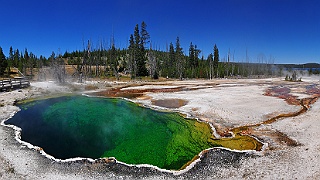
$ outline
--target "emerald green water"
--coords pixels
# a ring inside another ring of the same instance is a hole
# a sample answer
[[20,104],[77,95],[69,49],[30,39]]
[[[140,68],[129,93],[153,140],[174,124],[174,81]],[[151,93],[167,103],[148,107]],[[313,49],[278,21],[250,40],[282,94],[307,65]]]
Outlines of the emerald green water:
[[139,106],[133,103],[120,99],[111,99],[94,97],[76,96],[68,96],[30,102],[20,105],[21,110],[12,118],[4,123],[16,125],[22,129],[21,136],[22,140],[43,148],[45,152],[59,159],[64,159],[78,157],[98,158],[103,157],[114,157],[118,160],[130,164],[150,164],[165,169],[179,169],[203,150],[215,146],[221,146],[212,142],[212,131],[208,124],[185,118],[176,113],[170,113],[157,111]]

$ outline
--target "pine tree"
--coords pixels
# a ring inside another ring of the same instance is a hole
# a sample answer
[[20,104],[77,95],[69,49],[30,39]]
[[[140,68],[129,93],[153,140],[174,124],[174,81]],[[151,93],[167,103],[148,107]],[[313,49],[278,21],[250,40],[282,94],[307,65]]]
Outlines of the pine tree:
[[129,41],[129,45],[128,49],[129,53],[128,65],[128,69],[130,73],[131,79],[134,79],[136,75],[136,58],[135,60],[136,55],[134,54],[136,54],[136,50],[134,38],[132,34],[131,33]]
[[15,68],[19,67],[20,55],[19,51],[17,48],[14,52],[13,67],[17,67]]
[[191,41],[189,48],[189,60],[186,68],[189,68],[194,69],[195,54],[195,47],[192,43]]
[[141,24],[141,41],[142,47],[143,45],[146,50],[146,46],[150,41],[150,36],[146,29],[147,27],[146,23],[143,21]]
[[141,48],[140,45],[141,47],[141,39],[140,35],[139,26],[137,23],[134,30],[134,39],[135,47],[137,50]]
[[[139,76],[147,76],[148,74],[146,66],[146,54],[144,46],[144,41],[148,40],[147,39],[147,37],[141,37],[140,34],[138,23],[135,27],[134,34],[134,42],[135,46],[134,47],[135,52],[136,68],[136,75]],[[144,34],[146,33],[146,30],[143,31],[145,31]]]
[[186,66],[187,72],[187,76],[193,78],[198,77],[199,75],[199,55],[201,51],[198,48],[197,50],[197,45],[193,45],[193,44],[191,41],[189,48],[189,57]]
[[11,72],[11,68],[13,64],[13,58],[14,60],[13,55],[14,57],[13,53],[13,49],[11,45],[9,51],[9,56],[7,60],[8,60],[7,70],[8,74],[8,78],[9,77]]
[[141,47],[142,49],[141,42],[140,33],[139,29],[139,25],[137,23],[134,30],[134,56],[136,68],[136,73],[135,75],[139,77],[140,76],[142,75],[143,66],[145,66],[145,64],[143,63],[143,59],[144,60],[142,56],[143,56]]
[[29,69],[30,75],[33,76],[33,69],[35,66],[37,57],[31,52],[29,54],[29,61],[27,62],[27,66]]
[[186,65],[186,76],[190,78],[194,78],[195,76],[195,69],[194,65],[195,57],[195,47],[192,43],[191,41],[189,48],[189,55]]
[[180,45],[180,41],[179,37],[177,37],[176,42],[175,57],[176,57],[178,78],[181,80],[183,79],[184,62],[184,59],[183,50]]
[[219,57],[219,51],[215,43],[214,48],[214,54],[213,67],[216,72],[216,77],[220,76],[218,75],[218,71]]
[[29,54],[26,48],[25,50],[22,63],[23,67],[22,70],[24,75],[28,75],[26,73],[27,68],[27,64],[29,60]]
[[9,59],[12,60],[13,60],[14,53],[13,50],[12,46],[10,46],[9,53]]
[[[23,54],[21,51],[20,54],[16,57],[20,57],[18,59],[18,68],[21,73],[23,70],[24,65],[23,67],[24,58]],[[21,75],[24,76],[23,72]],[[17,52],[18,53],[19,53],[18,49]]]
[[195,56],[194,64],[193,64],[195,68],[199,67],[199,56],[201,52],[201,50],[197,48],[197,45],[195,45],[194,48],[194,58]]
[[[148,61],[147,50],[148,52],[148,45],[150,42],[150,36],[146,28],[148,27],[144,21],[141,24],[141,30],[140,34],[141,40],[141,56],[142,60],[141,65],[142,68],[140,69],[141,71],[141,76],[147,76],[148,74],[148,70],[146,66],[146,62]],[[150,74],[152,76],[154,76],[151,71]]]
[[167,76],[171,77],[175,77],[176,71],[176,59],[174,47],[173,43],[170,43],[169,50],[169,57],[167,66],[163,68],[167,68],[168,70],[168,74]]
[[7,68],[8,64],[5,56],[1,47],[0,48],[0,76],[3,76],[6,68]]

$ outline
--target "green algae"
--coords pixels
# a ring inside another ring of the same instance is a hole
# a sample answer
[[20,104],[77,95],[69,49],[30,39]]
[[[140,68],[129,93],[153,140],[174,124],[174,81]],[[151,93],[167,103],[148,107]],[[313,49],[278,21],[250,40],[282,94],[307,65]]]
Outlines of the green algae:
[[[162,115],[163,120],[162,125],[158,124],[150,126],[140,132],[130,131],[129,136],[116,142],[116,147],[110,151],[106,151],[102,157],[115,157],[119,160],[131,164],[151,164],[166,169],[179,169],[196,155],[197,155],[203,150],[212,147],[212,145],[209,141],[212,135],[211,129],[209,125],[205,123],[202,123],[202,127],[197,124],[201,124],[195,120],[185,119],[180,116],[181,115],[170,113],[166,113]],[[147,126],[145,123],[143,126]],[[148,129],[152,128],[152,130]]]
[[148,164],[156,166],[160,168],[177,170],[183,167],[196,157],[203,150],[214,147],[226,147],[232,149],[246,150],[251,149],[257,149],[257,141],[248,136],[237,136],[233,138],[215,139],[211,128],[209,124],[192,119],[188,119],[183,117],[177,113],[162,112],[138,106],[137,104],[120,99],[115,99],[79,96],[66,96],[62,97],[45,99],[34,102],[30,102],[19,105],[23,110],[19,112],[11,119],[6,122],[22,128],[21,139],[43,148],[45,152],[59,159],[65,159],[77,157],[97,158],[110,157],[114,157],[118,160],[130,164]]
[[214,141],[224,147],[226,147],[232,150],[261,150],[263,144],[259,142],[252,137],[244,135],[237,135],[233,138],[223,138],[214,140]]

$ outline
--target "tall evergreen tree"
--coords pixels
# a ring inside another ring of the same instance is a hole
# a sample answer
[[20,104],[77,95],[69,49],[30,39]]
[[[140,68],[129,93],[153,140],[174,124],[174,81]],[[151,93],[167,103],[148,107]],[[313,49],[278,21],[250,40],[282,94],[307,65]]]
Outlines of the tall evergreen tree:
[[149,32],[148,34],[146,27],[147,29],[147,26],[145,22],[143,21],[141,24],[141,43],[144,47],[146,50],[146,46],[150,41],[150,37]]
[[215,69],[216,73],[216,77],[218,77],[219,76],[218,71],[219,57],[219,51],[215,43],[214,48],[214,53],[213,68]]
[[135,78],[136,74],[136,58],[135,60],[136,55],[134,54],[136,54],[136,50],[134,38],[132,34],[130,35],[128,51],[129,55],[128,60],[128,69],[130,73],[131,79]]
[[141,39],[140,35],[139,26],[137,23],[134,30],[134,38],[135,42],[134,40],[135,44],[135,47],[137,50],[141,48]]
[[189,48],[189,59],[187,64],[187,68],[190,68],[194,69],[195,54],[195,47],[192,43],[191,41]]
[[18,49],[17,48],[14,52],[13,67],[19,68],[20,54]]
[[146,63],[148,59],[147,53],[148,49],[148,44],[150,41],[150,36],[146,29],[147,27],[146,23],[143,21],[141,24],[141,29],[140,36],[141,40],[140,44],[141,48],[140,52],[141,54],[141,60],[142,58],[141,64],[140,75],[142,76],[146,76],[148,75],[148,71],[146,65]]
[[199,55],[201,51],[198,48],[197,50],[197,45],[193,45],[193,44],[191,41],[189,48],[189,55],[188,60],[186,66],[187,72],[187,76],[193,78],[198,77],[199,75]]
[[191,41],[189,48],[189,55],[186,65],[186,76],[190,78],[194,78],[195,76],[195,65],[194,67],[195,62],[194,64],[195,58],[195,47],[192,43]]
[[199,56],[201,52],[201,50],[197,48],[197,45],[195,45],[194,48],[194,58],[195,56],[194,64],[193,64],[196,69],[199,65]]
[[25,51],[26,52],[24,52],[22,64],[23,66],[22,70],[24,75],[28,75],[26,73],[27,68],[27,64],[29,60],[29,54],[26,48]]
[[167,66],[163,68],[167,68],[168,69],[168,73],[167,76],[171,77],[175,77],[176,73],[176,60],[175,51],[173,43],[170,43],[169,48],[169,57]]
[[138,23],[135,27],[134,33],[135,47],[135,57],[137,70],[136,73],[137,76],[147,76],[148,74],[146,66],[146,54],[144,46],[144,41],[145,41],[147,37],[143,37],[143,39],[140,35],[140,33]]
[[31,51],[29,54],[29,61],[27,62],[27,66],[29,69],[30,75],[33,76],[33,68],[35,67],[35,63],[37,58]]
[[7,60],[8,60],[8,64],[7,68],[8,76],[10,76],[11,68],[13,65],[13,60],[14,58],[13,49],[11,45],[9,51],[9,56]]
[[24,77],[24,71],[23,73],[24,67],[24,63],[25,61],[24,56],[21,50],[20,55],[20,56],[18,64],[18,68],[19,70],[22,74]]
[[0,48],[0,76],[3,76],[6,68],[7,68],[7,64],[8,66],[6,58],[1,47]]
[[183,50],[181,46],[180,45],[180,41],[179,37],[177,37],[176,42],[175,57],[176,57],[178,78],[181,80],[183,79],[183,72],[185,67],[184,64],[184,59]]
[[10,46],[9,53],[9,59],[12,60],[13,60],[14,53],[13,50],[12,46]]

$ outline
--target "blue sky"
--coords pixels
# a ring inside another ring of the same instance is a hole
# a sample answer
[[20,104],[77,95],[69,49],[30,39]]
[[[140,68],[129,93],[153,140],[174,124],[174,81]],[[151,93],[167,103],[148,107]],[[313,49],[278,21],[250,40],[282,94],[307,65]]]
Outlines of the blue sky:
[[15,49],[23,50],[26,48],[38,56],[43,55],[47,57],[54,51],[62,54],[66,51],[83,50],[83,43],[90,39],[95,47],[102,40],[106,46],[110,45],[110,37],[114,34],[116,46],[122,48],[127,46],[129,37],[133,32],[135,25],[145,21],[154,48],[166,50],[166,44],[175,43],[176,37],[179,36],[184,52],[187,53],[191,41],[201,49],[205,59],[213,50],[214,43],[218,46],[221,59],[226,57],[229,50],[234,56],[235,61],[246,61],[246,51],[251,62],[257,62],[257,58],[263,56],[265,61],[271,58],[277,63],[295,63],[320,62],[320,1],[316,0],[211,0],[131,0],[115,0],[111,1],[101,0],[57,0],[53,1],[45,0],[12,1],[0,0],[0,45],[7,56],[10,45]]

